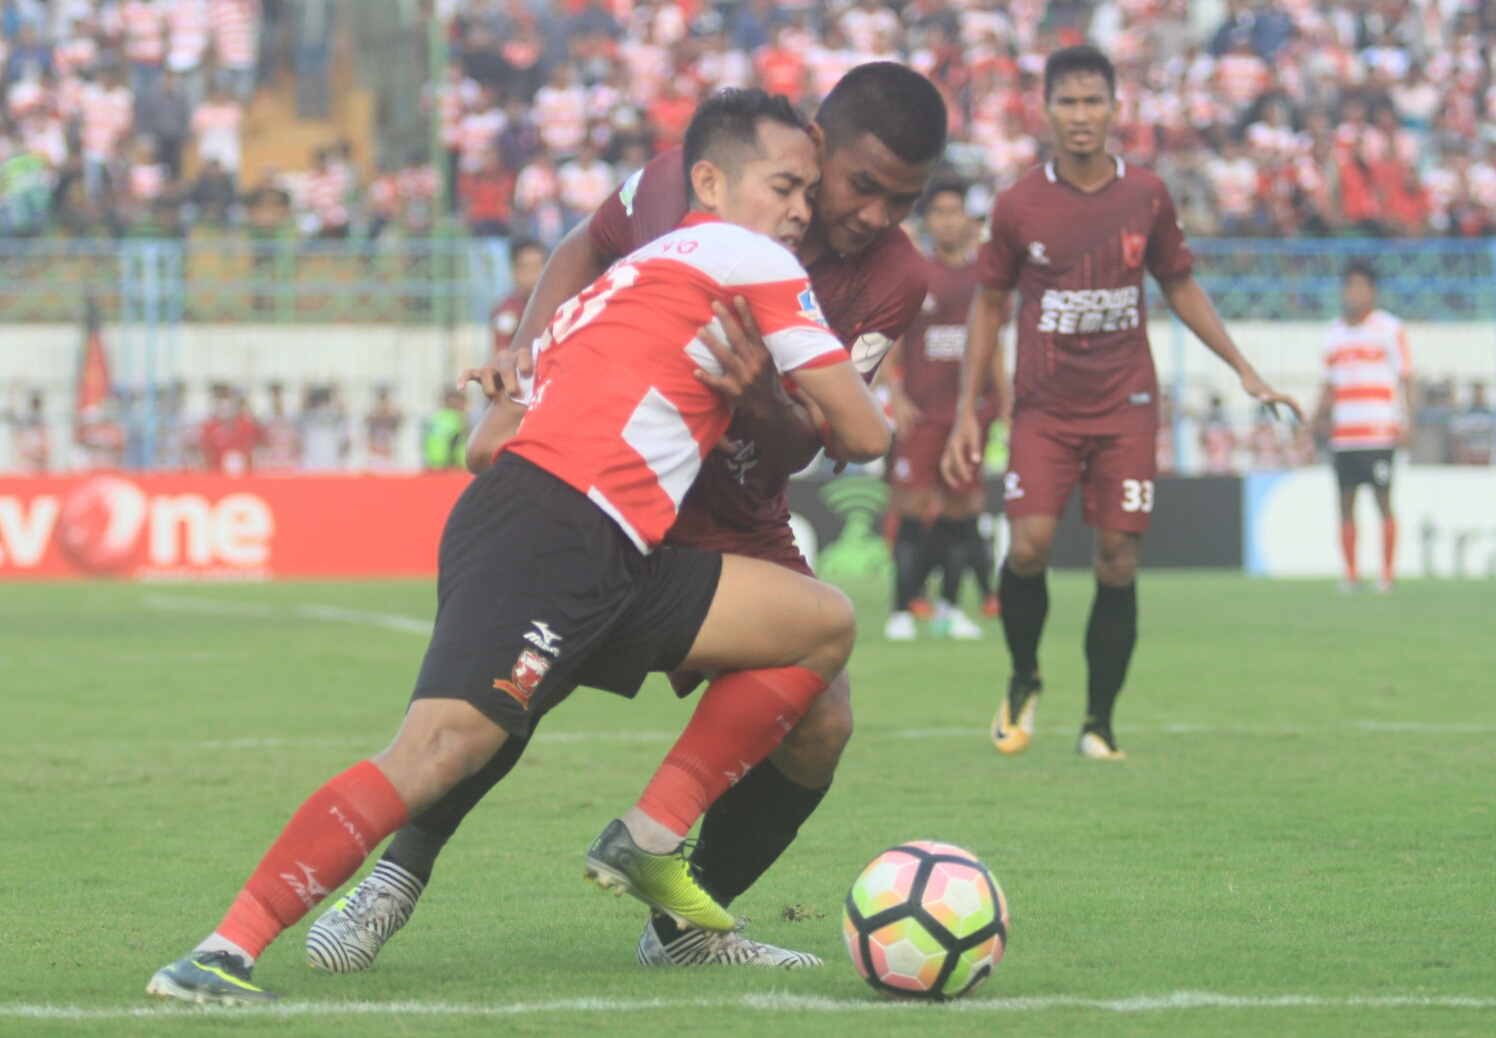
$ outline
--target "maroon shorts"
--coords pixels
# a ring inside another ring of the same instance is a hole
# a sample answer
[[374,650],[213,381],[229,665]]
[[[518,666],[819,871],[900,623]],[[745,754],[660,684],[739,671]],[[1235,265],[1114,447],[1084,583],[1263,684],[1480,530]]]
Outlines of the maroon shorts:
[[[892,486],[917,491],[943,490],[955,495],[967,495],[980,491],[983,486],[983,474],[979,466],[972,479],[953,487],[945,483],[940,474],[940,462],[954,423],[947,422],[922,422],[907,436],[896,437],[891,458],[889,477]],[[985,444],[991,424],[991,420],[984,420],[981,427],[981,442]]]
[[1139,534],[1146,533],[1154,505],[1156,466],[1156,422],[1134,422],[1114,432],[1100,432],[1064,421],[1038,410],[1025,410],[1015,415],[1012,427],[1009,470],[1004,483],[1004,512],[1011,517],[1034,515],[1060,517],[1077,482],[1081,484],[1084,523],[1100,529]]

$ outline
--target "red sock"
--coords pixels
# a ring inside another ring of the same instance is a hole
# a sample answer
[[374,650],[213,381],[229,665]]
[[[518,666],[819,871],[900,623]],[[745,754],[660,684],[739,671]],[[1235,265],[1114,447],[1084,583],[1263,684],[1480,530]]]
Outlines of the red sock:
[[347,881],[383,839],[407,822],[407,809],[394,787],[375,764],[365,760],[327,782],[299,808],[243,888],[216,932],[256,957],[285,929],[295,924],[316,904]]
[[1393,575],[1397,529],[1396,519],[1390,516],[1383,520],[1382,529],[1383,555],[1383,577],[1387,582],[1391,582]]
[[1357,528],[1354,520],[1346,520],[1341,523],[1341,541],[1345,562],[1347,579],[1353,583],[1358,580],[1356,556]]
[[827,688],[829,682],[803,667],[784,668],[724,673],[712,681],[702,696],[690,722],[646,788],[637,805],[647,816],[683,836],[720,795],[772,752],[818,696]]

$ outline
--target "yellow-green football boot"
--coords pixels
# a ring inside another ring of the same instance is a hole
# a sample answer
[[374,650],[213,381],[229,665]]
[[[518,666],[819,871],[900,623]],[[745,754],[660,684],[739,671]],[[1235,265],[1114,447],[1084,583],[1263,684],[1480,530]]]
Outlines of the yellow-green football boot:
[[736,929],[736,919],[700,886],[684,853],[684,844],[673,853],[661,855],[645,852],[636,845],[623,821],[615,819],[599,835],[587,853],[585,878],[603,889],[613,889],[616,895],[628,893],[662,914],[670,917],[682,928],[693,928],[708,932],[725,933]]

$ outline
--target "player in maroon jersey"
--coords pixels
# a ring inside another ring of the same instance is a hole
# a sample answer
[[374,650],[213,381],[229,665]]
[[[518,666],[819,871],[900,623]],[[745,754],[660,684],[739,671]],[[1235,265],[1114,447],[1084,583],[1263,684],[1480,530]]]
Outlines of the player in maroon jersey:
[[507,350],[513,342],[526,306],[544,268],[547,258],[545,247],[540,242],[526,238],[516,238],[510,240],[509,247],[513,290],[495,305],[490,316],[493,351]]
[[[927,79],[901,65],[878,61],[850,71],[823,102],[810,131],[819,146],[822,178],[812,221],[798,252],[828,325],[848,348],[860,372],[870,379],[892,343],[904,332],[926,296],[925,272],[917,249],[897,225],[912,211],[944,149],[946,110],[938,92]],[[808,409],[787,394],[745,310],[740,323],[722,310],[724,377],[700,376],[737,409],[721,450],[707,458],[665,544],[732,552],[810,573],[792,538],[785,492],[789,475],[814,460],[822,437]],[[702,820],[699,845],[691,857],[702,884],[722,906],[729,905],[779,858],[825,795],[852,728],[849,684],[844,673],[815,701],[774,753],[716,801]],[[516,347],[538,337],[561,304],[597,279],[616,260],[674,229],[688,210],[685,172],[678,147],[654,158],[559,244],[547,264],[515,336]],[[518,761],[526,742],[512,738],[490,764],[396,834],[377,869],[344,902],[408,904],[403,913],[360,921],[375,952],[408,918],[442,847],[469,811]],[[669,919],[654,917],[640,938],[638,961],[650,965],[721,963],[786,967],[819,964],[817,957],[751,942],[738,935],[682,934]],[[530,375],[530,352],[513,348],[476,373],[492,403],[469,444],[470,466],[481,468],[513,433],[523,415],[519,374]],[[381,886],[381,869],[397,878]]]
[[[890,467],[891,507],[899,517],[894,551],[896,572],[893,610],[884,629],[889,640],[912,640],[916,635],[915,617],[909,608],[936,565],[943,570],[942,588],[930,630],[938,636],[964,639],[981,638],[983,630],[962,613],[958,605],[960,581],[967,567],[976,572],[985,597],[990,591],[986,544],[977,523],[986,501],[980,473],[960,486],[944,486],[939,475],[940,459],[954,422],[959,389],[960,364],[966,341],[966,319],[977,284],[971,222],[965,211],[966,185],[946,181],[931,187],[922,218],[934,252],[925,258],[930,287],[918,315],[885,364],[897,434]],[[977,404],[984,433],[999,411],[1000,371],[994,373]],[[939,514],[927,528],[926,517],[939,492]]]
[[1237,350],[1205,292],[1192,276],[1192,260],[1165,185],[1150,171],[1127,165],[1105,151],[1109,128],[1118,111],[1113,65],[1098,49],[1082,45],[1057,51],[1045,63],[1045,104],[1057,151],[1054,160],[1030,172],[998,197],[978,262],[981,286],[971,310],[956,425],[941,462],[949,482],[971,478],[984,448],[976,397],[998,347],[998,319],[1013,290],[1021,295],[1005,510],[1011,526],[1010,548],[1000,576],[998,597],[1014,672],[991,732],[1000,752],[1020,753],[1031,740],[1035,704],[1042,689],[1037,652],[1048,604],[1045,572],[1058,519],[1077,481],[1082,487],[1083,519],[1098,530],[1095,561],[1097,588],[1085,641],[1089,670],[1087,715],[1077,749],[1086,757],[1120,759],[1110,722],[1136,639],[1135,573],[1140,542],[1153,511],[1158,388],[1145,326],[1144,272],[1155,276],[1171,309],[1202,342],[1236,371],[1246,392],[1268,406],[1285,405],[1302,418],[1298,403],[1272,389]]

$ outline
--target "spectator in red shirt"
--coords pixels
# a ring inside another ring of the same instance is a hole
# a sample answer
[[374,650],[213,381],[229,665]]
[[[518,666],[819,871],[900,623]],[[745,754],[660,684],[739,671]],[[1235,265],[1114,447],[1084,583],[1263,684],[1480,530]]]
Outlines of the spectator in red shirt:
[[760,87],[770,94],[782,94],[795,104],[800,103],[805,91],[805,64],[803,55],[783,45],[785,28],[783,24],[775,23],[770,30],[770,42],[754,52],[753,60]]
[[483,154],[481,167],[475,172],[462,174],[459,179],[458,194],[463,213],[471,233],[477,237],[508,236],[515,179],[502,165],[496,148],[492,148]]
[[681,84],[676,78],[669,78],[665,83],[662,94],[649,106],[647,117],[654,130],[654,146],[656,154],[682,143],[686,129],[699,103],[693,93],[681,90]]
[[263,442],[263,430],[248,410],[242,395],[234,392],[229,386],[220,383],[212,386],[213,412],[203,424],[200,433],[200,447],[205,469],[209,471],[232,475],[242,475],[251,470],[254,449]]

